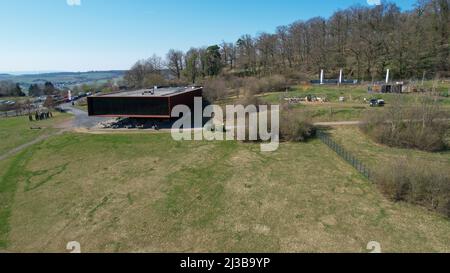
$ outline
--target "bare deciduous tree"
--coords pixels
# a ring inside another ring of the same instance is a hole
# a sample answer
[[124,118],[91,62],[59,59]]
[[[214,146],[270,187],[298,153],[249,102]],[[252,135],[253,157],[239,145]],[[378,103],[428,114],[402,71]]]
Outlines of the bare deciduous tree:
[[167,65],[169,70],[173,76],[180,80],[181,78],[183,67],[183,63],[184,55],[182,51],[171,49],[167,54],[166,58],[167,60]]

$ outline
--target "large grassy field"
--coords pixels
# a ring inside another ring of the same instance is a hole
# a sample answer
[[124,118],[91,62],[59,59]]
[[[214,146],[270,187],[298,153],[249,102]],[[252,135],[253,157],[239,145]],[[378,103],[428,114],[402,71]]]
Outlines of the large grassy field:
[[[259,145],[233,141],[223,142],[176,142],[166,133],[141,133],[87,134],[68,133],[45,140],[0,163],[0,250],[24,252],[65,252],[68,241],[79,241],[83,251],[94,252],[367,252],[366,246],[369,241],[380,241],[383,252],[450,252],[450,220],[420,207],[403,203],[394,203],[386,199],[378,189],[318,140],[305,143],[283,143],[277,152],[261,154]],[[308,95],[325,96],[331,101],[323,105],[295,105],[296,110],[312,113],[312,118],[318,121],[359,119],[364,111],[384,111],[380,108],[372,109],[363,103],[363,98],[370,98],[362,87],[297,86],[289,93],[275,93],[262,95],[265,101],[276,103],[287,97]],[[450,165],[450,152],[430,153],[404,149],[394,149],[372,142],[355,127],[339,127],[329,131],[334,139],[369,165],[374,166],[381,162],[403,158],[418,158],[446,168]],[[39,136],[56,132],[56,125],[69,119],[70,115],[57,115],[53,120],[29,123],[27,118],[0,119],[0,155]],[[450,109],[450,99],[442,98],[441,105]],[[30,130],[30,125],[41,126],[42,130]],[[414,95],[406,95],[410,103],[414,103]],[[339,96],[346,96],[346,102],[338,102]],[[380,95],[389,103],[390,95]]]
[[[12,149],[28,142],[42,135],[49,134],[55,131],[57,126],[61,123],[68,120],[72,117],[71,115],[54,112],[53,114],[53,118],[48,120],[38,121],[29,122],[27,117],[0,118],[0,155],[5,153]],[[42,129],[29,129],[32,127],[39,127]]]
[[282,144],[277,152],[264,154],[259,151],[259,145],[236,142],[174,142],[168,134],[133,134],[99,135],[67,133],[47,140],[30,148],[6,162],[0,162],[0,243],[6,250],[23,252],[38,251],[64,252],[68,241],[79,241],[83,251],[94,252],[166,252],[170,251],[193,252],[365,252],[368,241],[379,241],[384,252],[450,252],[450,220],[416,206],[400,203],[393,203],[384,198],[377,189],[318,140],[303,144]]

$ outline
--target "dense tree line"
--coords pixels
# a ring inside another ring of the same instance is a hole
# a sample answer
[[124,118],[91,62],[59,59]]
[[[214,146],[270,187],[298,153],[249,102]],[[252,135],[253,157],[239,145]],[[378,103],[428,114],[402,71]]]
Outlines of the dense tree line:
[[12,81],[0,81],[0,97],[6,97],[4,96],[10,97],[21,96],[25,96],[25,95],[22,90],[22,89],[19,84],[15,83]]
[[223,42],[220,46],[216,45],[205,48],[191,48],[187,53],[177,50],[170,50],[165,61],[156,56],[139,62],[128,72],[125,78],[132,85],[141,87],[165,82],[161,71],[167,68],[172,80],[194,83],[202,78],[216,75],[223,71],[245,76],[262,76],[280,74],[302,73],[306,75],[318,74],[321,68],[326,70],[330,77],[336,77],[339,70],[343,68],[347,77],[368,81],[381,79],[387,68],[391,69],[394,77],[398,79],[418,78],[439,76],[444,77],[449,76],[450,62],[450,0],[419,0],[413,10],[402,12],[396,4],[388,3],[372,7],[356,6],[337,11],[328,19],[319,17],[304,21],[298,21],[286,26],[279,26],[274,33],[261,33],[256,36],[244,35],[234,43]]
[[47,81],[44,85],[32,84],[30,86],[28,90],[28,95],[36,97],[46,95],[54,95],[58,93],[59,91],[53,84],[53,83]]
[[[0,96],[9,96],[13,97],[22,96],[26,96],[26,95],[19,83],[14,82],[9,80],[5,81],[0,81]],[[50,82],[45,82],[44,85],[35,84],[31,84],[28,89],[28,95],[37,97],[38,96],[49,95],[53,95],[57,94],[60,90],[59,90]]]

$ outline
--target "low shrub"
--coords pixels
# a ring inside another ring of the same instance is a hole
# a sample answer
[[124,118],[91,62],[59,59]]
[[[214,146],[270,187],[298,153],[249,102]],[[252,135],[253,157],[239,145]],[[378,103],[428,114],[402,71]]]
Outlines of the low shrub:
[[284,141],[303,142],[308,140],[316,135],[316,129],[308,117],[304,114],[301,115],[286,107],[281,110],[280,117],[280,139]]
[[245,96],[243,97],[255,96],[262,93],[269,92],[274,92],[285,91],[289,86],[284,76],[280,75],[275,75],[261,78],[253,77],[240,78],[232,75],[224,75],[219,77],[209,78],[203,83],[204,87],[204,95],[207,100],[212,103],[216,101],[224,98],[230,95],[237,95],[238,97]]
[[382,191],[391,199],[395,201],[402,201],[420,205],[439,212],[450,218],[450,172],[447,168],[439,167],[430,163],[426,163],[415,160],[405,161],[407,160],[400,160],[385,164],[375,172],[375,180]]
[[262,88],[263,92],[274,92],[285,91],[289,86],[285,77],[281,75],[274,75],[262,79]]
[[290,71],[288,71],[284,73],[285,76],[288,81],[291,85],[299,84],[303,82],[309,82],[311,76],[306,73],[294,70]]
[[275,92],[284,91],[289,86],[287,82],[285,77],[281,75],[274,75],[272,76],[264,77],[262,78],[250,77],[243,79],[242,84],[242,88],[250,93],[254,95],[263,93],[268,92]]
[[206,100],[211,103],[217,102],[216,101],[224,98],[227,96],[228,88],[226,82],[223,78],[212,78],[205,81],[203,91],[203,95]]
[[440,110],[439,106],[435,99],[427,96],[422,96],[417,104],[413,106],[408,106],[400,97],[390,105],[386,107],[385,111],[371,111],[367,113],[364,118],[364,122],[361,127],[364,132],[377,142],[393,147],[406,148],[412,148],[432,152],[440,151],[446,149],[448,145],[446,138],[450,128],[448,120],[449,116],[448,112]]
[[247,92],[244,96],[239,99],[237,103],[243,105],[243,106],[254,105],[258,108],[259,108],[259,105],[263,104],[262,100],[258,97],[248,93]]
[[[310,121],[309,117],[303,113],[299,114],[290,109],[280,109],[279,132],[279,137],[280,141],[289,142],[305,142],[316,135],[316,129],[314,125]],[[250,130],[249,123],[249,116],[246,116],[245,134],[248,140]],[[272,127],[272,126],[270,117],[268,118],[268,126],[270,132]],[[258,106],[257,102],[253,102],[249,104],[242,104],[245,106],[250,105],[254,105]],[[261,140],[258,130],[257,137],[257,143]],[[270,116],[270,110],[268,109],[269,113],[264,113]],[[247,140],[243,142],[254,142],[252,141],[247,141]],[[251,100],[256,98],[252,97]],[[259,111],[258,107],[256,110]]]

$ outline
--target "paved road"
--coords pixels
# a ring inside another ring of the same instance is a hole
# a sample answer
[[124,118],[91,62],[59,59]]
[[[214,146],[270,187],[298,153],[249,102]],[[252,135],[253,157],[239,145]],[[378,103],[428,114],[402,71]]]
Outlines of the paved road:
[[94,117],[92,117],[88,116],[88,113],[82,110],[78,109],[74,107],[69,103],[61,105],[61,108],[67,111],[75,116],[72,125],[73,128],[85,128],[89,129],[97,125],[98,123],[109,120],[108,118]]
[[[316,126],[352,126],[364,124],[364,122],[362,121],[338,121],[334,122],[319,122],[313,124]],[[450,119],[445,118],[441,118],[439,119],[435,119],[435,121],[449,121],[450,123]],[[405,119],[404,122],[408,122],[411,121],[411,120]],[[387,123],[391,121],[387,120],[384,122]],[[416,120],[412,120],[414,121],[422,121],[418,119]]]
[[316,126],[351,126],[360,125],[364,122],[360,121],[339,121],[335,122],[319,122],[313,124]]

